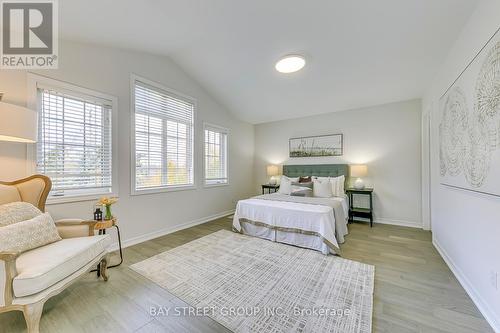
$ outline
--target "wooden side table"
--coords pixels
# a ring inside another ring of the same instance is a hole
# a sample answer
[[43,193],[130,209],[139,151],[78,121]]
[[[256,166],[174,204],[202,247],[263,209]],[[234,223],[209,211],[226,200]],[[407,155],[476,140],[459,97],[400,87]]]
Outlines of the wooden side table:
[[[346,188],[346,192],[349,198],[349,222],[354,222],[354,217],[358,217],[369,218],[370,222],[370,227],[374,226],[373,225],[373,199],[372,201],[373,188],[356,189],[354,188]],[[353,198],[353,194],[368,195],[369,197],[369,208],[354,207]]]
[[276,184],[263,184],[262,187],[262,194],[265,194],[265,189],[267,189],[269,194],[272,193],[276,193],[278,190],[280,186]]
[[[106,220],[96,221],[94,220],[91,222],[95,222],[94,229],[95,230],[97,230],[99,235],[103,235],[106,234],[106,230],[110,228],[115,227],[117,231],[118,240],[119,246],[120,262],[114,265],[108,266],[106,267],[109,268],[113,268],[119,266],[123,263],[123,257],[121,239],[120,230],[117,223],[117,218],[113,218],[110,220]],[[97,271],[98,278],[100,275],[100,271],[99,266],[96,271]]]

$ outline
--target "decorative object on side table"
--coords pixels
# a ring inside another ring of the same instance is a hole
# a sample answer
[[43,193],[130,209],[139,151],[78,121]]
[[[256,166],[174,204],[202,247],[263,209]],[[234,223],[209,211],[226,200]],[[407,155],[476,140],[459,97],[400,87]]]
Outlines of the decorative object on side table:
[[102,211],[98,206],[94,212],[94,220],[97,221],[101,221],[103,218]]
[[368,172],[367,171],[367,166],[365,165],[351,165],[350,168],[350,176],[354,178],[357,178],[353,186],[355,189],[360,190],[364,189],[365,185],[363,180],[362,177],[366,177]]
[[268,165],[266,169],[267,171],[267,176],[270,177],[269,182],[270,185],[276,185],[277,183],[277,181],[275,177],[279,175],[279,169],[277,165]]
[[111,206],[119,200],[117,198],[107,197],[101,197],[98,203],[103,206],[105,207],[105,215],[104,219],[107,220],[111,220],[113,217],[111,210]]
[[262,186],[261,184],[262,190],[262,194],[265,194],[265,189],[267,189],[269,194],[274,192],[275,193],[277,192],[280,186],[276,184],[263,184]]
[[[347,188],[346,192],[349,198],[349,222],[354,222],[354,217],[358,217],[367,218],[370,220],[370,227],[374,226],[373,225],[373,199],[372,201],[373,188],[355,189],[357,188]],[[354,201],[353,199],[354,195],[364,195],[369,196],[369,208],[355,207],[354,205]]]

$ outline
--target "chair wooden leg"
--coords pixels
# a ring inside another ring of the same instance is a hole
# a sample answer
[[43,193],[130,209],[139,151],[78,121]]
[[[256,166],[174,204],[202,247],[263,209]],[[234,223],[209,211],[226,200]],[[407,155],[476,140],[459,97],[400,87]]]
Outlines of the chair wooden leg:
[[107,264],[107,257],[106,257],[101,260],[99,268],[100,275],[103,277],[104,281],[108,281]]
[[28,333],[39,333],[39,326],[42,313],[43,309],[44,303],[45,302],[41,301],[33,304],[24,305],[23,308],[23,312],[25,320],[27,325],[28,331]]

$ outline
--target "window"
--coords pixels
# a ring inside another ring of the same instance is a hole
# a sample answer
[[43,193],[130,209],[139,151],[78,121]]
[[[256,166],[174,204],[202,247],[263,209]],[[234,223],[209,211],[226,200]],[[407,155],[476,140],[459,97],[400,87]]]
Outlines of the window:
[[228,184],[227,167],[227,130],[209,125],[205,125],[204,132],[204,143],[205,149],[204,154],[205,176],[205,184],[208,185]]
[[111,194],[113,190],[112,153],[112,121],[113,101],[81,93],[78,89],[89,91],[85,89],[72,86],[67,90],[68,84],[63,84],[65,88],[46,86],[36,82],[37,106],[39,114],[38,131],[38,142],[36,148],[36,166],[37,172],[49,176],[52,181],[52,189],[48,198]]
[[157,191],[189,188],[194,186],[193,161],[194,101],[159,86],[152,82],[147,82],[142,79],[134,79],[134,99],[135,111],[134,115],[135,131],[135,161],[132,193],[138,193],[145,191]]

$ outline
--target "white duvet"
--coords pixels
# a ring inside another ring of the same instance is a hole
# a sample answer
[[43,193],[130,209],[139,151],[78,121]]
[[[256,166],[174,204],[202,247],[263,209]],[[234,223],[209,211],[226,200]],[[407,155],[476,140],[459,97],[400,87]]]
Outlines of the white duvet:
[[[339,243],[343,243],[344,237],[347,233],[347,219],[348,209],[346,199],[337,197],[331,198],[318,198],[296,197],[279,194],[266,195],[239,201],[236,210],[233,220],[233,227],[237,232],[242,232],[242,227],[241,223],[249,223],[254,225],[284,232],[288,232],[302,234],[319,237],[323,243],[335,253],[340,253]],[[334,213],[334,209],[339,210]]]

